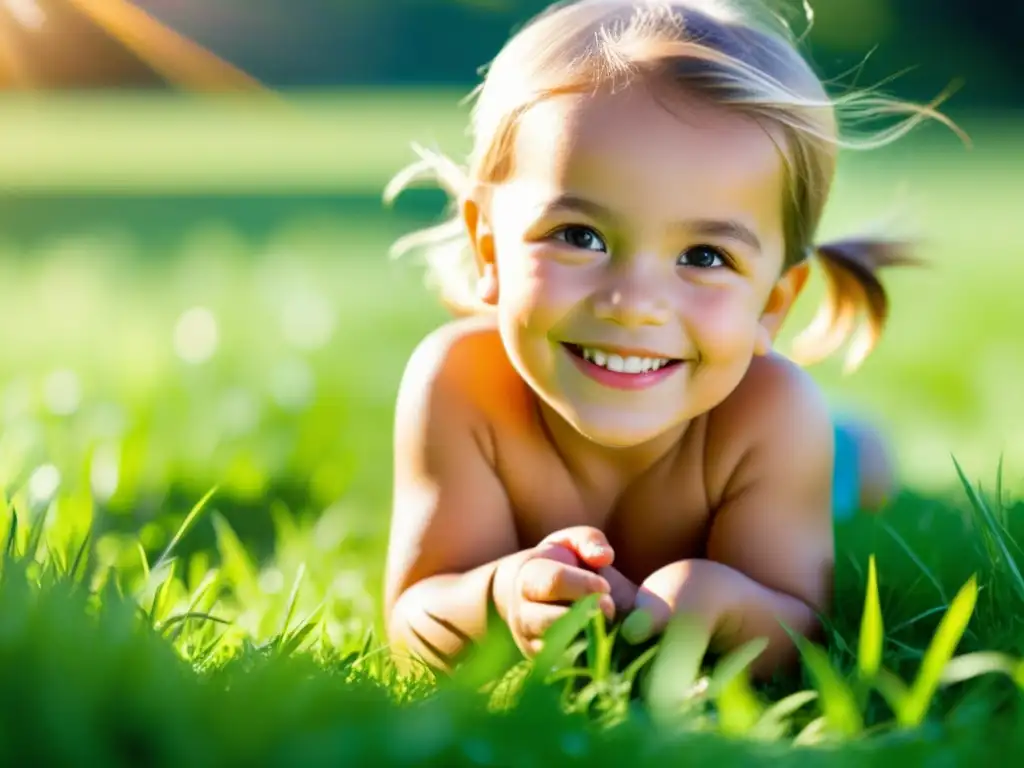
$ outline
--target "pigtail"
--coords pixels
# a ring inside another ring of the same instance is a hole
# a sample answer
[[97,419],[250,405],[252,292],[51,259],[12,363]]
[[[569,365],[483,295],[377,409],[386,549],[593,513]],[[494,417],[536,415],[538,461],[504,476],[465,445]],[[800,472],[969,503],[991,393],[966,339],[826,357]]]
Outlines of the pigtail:
[[848,348],[844,369],[848,373],[856,369],[874,348],[881,334],[888,316],[889,302],[878,272],[886,267],[922,264],[910,253],[911,244],[904,241],[857,239],[848,239],[814,247],[813,253],[824,273],[827,294],[817,314],[808,327],[793,342],[793,358],[804,364],[816,363],[834,354],[853,333],[858,316],[865,315],[865,320]]

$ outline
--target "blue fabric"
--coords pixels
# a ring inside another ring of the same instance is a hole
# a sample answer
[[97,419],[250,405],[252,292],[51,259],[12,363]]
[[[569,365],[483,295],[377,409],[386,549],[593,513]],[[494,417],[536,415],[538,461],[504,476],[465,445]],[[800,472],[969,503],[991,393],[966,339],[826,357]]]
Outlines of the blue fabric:
[[859,507],[859,489],[860,483],[858,454],[856,440],[849,430],[837,423],[834,428],[835,442],[835,460],[833,482],[833,513],[836,520],[847,520],[857,512]]

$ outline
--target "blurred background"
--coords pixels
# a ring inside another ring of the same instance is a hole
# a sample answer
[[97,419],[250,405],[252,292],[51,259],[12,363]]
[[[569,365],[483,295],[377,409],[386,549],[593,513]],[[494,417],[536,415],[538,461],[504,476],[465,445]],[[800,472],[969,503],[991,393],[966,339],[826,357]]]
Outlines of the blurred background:
[[[439,216],[444,200],[433,190],[411,192],[390,210],[380,202],[386,180],[411,160],[414,140],[459,156],[466,151],[464,96],[511,31],[544,4],[529,0],[1,0],[0,25],[0,487],[34,516],[58,508],[98,527],[100,555],[113,562],[137,557],[131,537],[140,532],[147,551],[159,551],[191,505],[216,484],[213,510],[229,520],[260,566],[259,586],[268,595],[288,590],[285,576],[301,560],[352,623],[364,621],[376,608],[389,509],[392,407],[401,371],[412,347],[444,317],[417,264],[388,260],[392,239]],[[818,0],[807,50],[835,90],[887,81],[888,92],[927,102],[954,83],[960,86],[944,109],[972,138],[970,149],[942,125],[928,125],[887,150],[845,157],[822,236],[843,235],[884,220],[927,240],[930,267],[891,275],[892,322],[878,350],[854,376],[842,377],[838,361],[813,369],[839,411],[863,415],[889,433],[906,484],[923,495],[957,493],[953,456],[991,489],[1002,456],[1006,491],[1018,492],[1024,480],[1024,310],[1017,297],[1024,278],[1024,49],[1019,45],[1024,3],[908,0]],[[816,282],[802,300],[787,339],[809,319],[821,294]],[[204,522],[182,544],[187,552],[209,548],[214,529]]]

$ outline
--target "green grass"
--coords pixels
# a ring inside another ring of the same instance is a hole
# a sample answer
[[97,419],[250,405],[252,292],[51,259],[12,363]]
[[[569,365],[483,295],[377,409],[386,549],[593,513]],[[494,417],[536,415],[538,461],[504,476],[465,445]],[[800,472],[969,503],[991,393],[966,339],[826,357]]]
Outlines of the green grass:
[[[1024,246],[1014,194],[1024,155],[1008,121],[967,123],[978,145],[971,153],[936,131],[870,158],[848,158],[825,228],[839,235],[903,202],[932,244],[933,269],[892,275],[893,322],[881,347],[859,374],[843,380],[832,363],[815,371],[838,409],[867,413],[890,432],[909,488],[883,517],[844,524],[838,532],[837,609],[821,654],[809,649],[804,674],[751,691],[733,659],[705,681],[688,679],[684,642],[667,690],[647,687],[651,662],[672,665],[672,650],[639,668],[632,687],[623,675],[632,661],[580,609],[586,652],[559,656],[531,677],[518,665],[506,674],[500,642],[453,683],[398,679],[379,642],[380,579],[389,513],[392,406],[401,370],[414,344],[443,317],[414,264],[391,263],[384,254],[392,237],[427,219],[429,201],[379,211],[373,197],[406,157],[407,139],[459,143],[457,124],[430,98],[405,103],[364,95],[356,100],[318,98],[316,128],[284,140],[253,112],[215,120],[216,105],[151,107],[174,121],[120,105],[71,112],[74,103],[3,107],[16,145],[45,159],[37,176],[10,144],[0,152],[0,172],[16,188],[62,196],[93,189],[106,197],[10,199],[0,249],[0,489],[5,489],[0,540],[8,542],[0,576],[0,668],[6,696],[0,750],[40,762],[244,763],[248,755],[267,761],[508,764],[766,758],[839,764],[882,753],[894,759],[978,760],[1021,742],[1017,703],[1024,595],[1022,488],[1024,408],[1015,388],[1024,375],[1017,337],[1024,315],[1015,295],[1024,271]],[[67,148],[71,117],[109,129],[89,147]],[[202,135],[215,152],[193,155],[176,127]],[[116,151],[134,136],[152,139],[145,157]],[[244,188],[279,197],[187,198]],[[808,318],[821,287],[814,284],[787,336]],[[127,192],[154,195],[148,202],[109,190],[110,178],[124,179]],[[989,670],[966,681],[940,681],[943,668],[950,677]],[[787,714],[765,708],[783,699],[795,708]]]

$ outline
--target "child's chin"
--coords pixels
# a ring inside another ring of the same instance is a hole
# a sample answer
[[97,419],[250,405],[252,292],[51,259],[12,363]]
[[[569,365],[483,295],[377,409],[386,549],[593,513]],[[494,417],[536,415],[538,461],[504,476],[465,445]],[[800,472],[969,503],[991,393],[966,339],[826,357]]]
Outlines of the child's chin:
[[640,446],[657,438],[672,428],[672,424],[663,423],[639,425],[635,416],[631,419],[626,417],[612,419],[604,418],[590,418],[584,413],[577,413],[575,419],[569,423],[583,436],[592,442],[603,447],[617,449],[626,449]]

